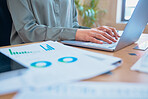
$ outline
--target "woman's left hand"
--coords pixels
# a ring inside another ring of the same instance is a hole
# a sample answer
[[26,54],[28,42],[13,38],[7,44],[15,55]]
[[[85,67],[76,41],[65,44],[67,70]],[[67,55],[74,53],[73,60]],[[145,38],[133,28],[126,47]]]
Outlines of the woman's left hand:
[[117,39],[121,36],[119,36],[116,29],[112,27],[104,26],[100,26],[102,27],[97,27],[96,29],[103,31],[109,34],[110,36],[115,37],[116,40],[119,40]]

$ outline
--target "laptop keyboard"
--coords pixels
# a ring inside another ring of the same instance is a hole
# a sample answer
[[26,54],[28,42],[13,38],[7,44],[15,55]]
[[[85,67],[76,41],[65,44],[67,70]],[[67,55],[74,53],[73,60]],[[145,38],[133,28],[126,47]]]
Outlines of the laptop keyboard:
[[98,47],[105,48],[110,48],[114,49],[116,47],[119,40],[115,43],[109,44],[105,42],[103,43],[105,44],[98,44],[90,42],[85,42],[87,43],[81,42],[84,44],[82,45],[90,46],[98,48]]

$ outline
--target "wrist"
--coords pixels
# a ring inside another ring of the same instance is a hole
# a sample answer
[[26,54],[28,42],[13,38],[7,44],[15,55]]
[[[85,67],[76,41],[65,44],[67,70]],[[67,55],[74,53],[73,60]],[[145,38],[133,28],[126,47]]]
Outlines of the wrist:
[[83,32],[83,29],[77,29],[76,33],[75,40],[79,40],[80,37],[82,32]]

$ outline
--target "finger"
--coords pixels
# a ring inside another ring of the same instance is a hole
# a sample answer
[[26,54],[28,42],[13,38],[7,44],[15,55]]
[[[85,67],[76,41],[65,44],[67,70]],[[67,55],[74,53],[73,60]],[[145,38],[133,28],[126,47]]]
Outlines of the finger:
[[108,39],[102,35],[100,34],[96,34],[95,38],[102,40],[110,44],[112,44],[112,41]]
[[117,32],[115,28],[111,27],[109,27],[113,32],[114,34],[114,36],[117,40],[119,36],[120,37]]
[[89,40],[91,42],[99,44],[103,44],[103,42],[96,39],[97,38],[90,37]]
[[106,26],[104,26],[99,29],[104,30],[102,31],[106,32],[113,37],[114,37],[114,35],[111,29]]
[[[107,38],[108,39],[114,42],[117,42],[112,36],[107,33],[103,31],[97,30],[99,31],[95,31],[98,33],[94,33],[94,37],[97,37],[97,39],[100,35],[100,34]],[[99,36],[97,36],[97,35],[98,35]]]
[[101,34],[108,39],[114,42],[117,42],[114,38],[107,33],[106,32],[102,32]]

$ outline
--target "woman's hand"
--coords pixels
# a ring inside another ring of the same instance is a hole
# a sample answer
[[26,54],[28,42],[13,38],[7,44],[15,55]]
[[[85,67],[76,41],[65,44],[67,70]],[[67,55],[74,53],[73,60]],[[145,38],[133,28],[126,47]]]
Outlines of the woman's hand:
[[104,26],[100,26],[102,27],[97,27],[98,30],[101,30],[107,33],[113,37],[117,38],[116,39],[117,41],[119,36],[120,37],[118,34],[116,29],[112,27]]
[[[75,39],[79,41],[89,41],[94,43],[103,44],[103,43],[102,41],[104,41],[110,44],[112,44],[112,42],[116,42],[119,36],[118,33],[117,33],[115,28],[105,26],[101,26],[103,27],[99,27],[90,29],[78,29],[76,33],[76,37]],[[101,41],[99,40],[103,40]]]

